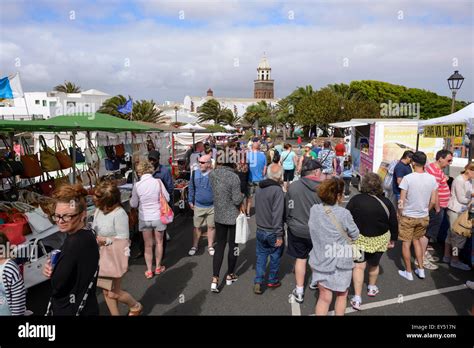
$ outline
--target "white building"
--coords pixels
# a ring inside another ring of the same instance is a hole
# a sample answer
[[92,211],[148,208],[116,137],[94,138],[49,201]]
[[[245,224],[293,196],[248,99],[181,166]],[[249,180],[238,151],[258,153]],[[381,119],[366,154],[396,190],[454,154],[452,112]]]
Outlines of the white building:
[[205,97],[193,96],[186,96],[183,103],[185,109],[189,110],[192,113],[197,113],[197,108],[203,105],[207,101],[211,99],[217,100],[220,104],[222,108],[227,108],[239,116],[243,116],[245,113],[248,106],[255,104],[262,100],[265,100],[269,106],[275,106],[279,100],[279,98],[274,98],[274,80],[272,80],[270,75],[271,69],[265,55],[261,60],[257,70],[257,78],[254,82],[254,98],[215,97],[212,90],[209,88]]
[[78,113],[83,113],[96,112],[106,100],[112,97],[108,94],[94,89],[92,89],[79,93],[66,93],[53,91],[51,92],[25,92],[23,98],[17,98],[0,102],[0,117],[7,119],[26,119],[34,117],[42,117],[46,119],[59,115]]

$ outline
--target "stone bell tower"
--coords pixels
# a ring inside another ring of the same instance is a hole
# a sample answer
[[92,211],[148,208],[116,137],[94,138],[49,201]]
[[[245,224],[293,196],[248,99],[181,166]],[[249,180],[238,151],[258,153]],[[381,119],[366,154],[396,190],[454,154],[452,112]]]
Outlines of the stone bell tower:
[[258,74],[257,76],[257,80],[254,80],[254,98],[263,99],[274,99],[274,80],[271,79],[271,69],[269,64],[264,54],[257,69]]

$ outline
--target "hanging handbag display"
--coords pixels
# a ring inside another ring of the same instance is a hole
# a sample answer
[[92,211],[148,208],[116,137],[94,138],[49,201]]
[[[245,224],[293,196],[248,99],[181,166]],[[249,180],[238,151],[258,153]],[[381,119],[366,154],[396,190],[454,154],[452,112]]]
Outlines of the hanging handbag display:
[[[40,190],[43,195],[47,196],[51,196],[51,195],[55,188],[55,183],[54,179],[50,177],[48,173],[44,173],[41,177],[40,181],[38,184]],[[46,180],[45,178],[46,175]]]
[[72,160],[62,142],[62,141],[58,135],[55,135],[55,139],[56,157],[60,165],[60,169],[66,169],[70,168],[74,165],[73,164]]
[[114,145],[107,145],[104,147],[106,154],[106,158],[112,159],[117,157],[115,151]]
[[97,151],[97,150],[89,138],[88,143],[88,148],[86,148],[84,152],[85,156],[85,160],[87,164],[91,166],[98,162],[99,162],[99,157]]
[[115,155],[120,158],[123,158],[125,155],[125,146],[122,142],[121,144],[115,145]]
[[126,144],[124,145],[125,149],[125,155],[126,157],[128,153],[129,158],[131,158],[133,154],[133,150],[134,151],[132,147],[132,144]]
[[[0,163],[0,177],[5,177],[12,176],[23,175],[24,171],[23,166],[20,159],[20,156],[16,156],[14,152],[11,150],[12,148],[8,143],[6,139],[3,135],[0,135],[0,139],[2,140],[7,151],[8,155],[3,158],[2,163],[4,163],[4,169],[2,170]],[[5,175],[9,173],[11,175]]]
[[151,136],[148,133],[147,137],[147,141],[146,141],[148,153],[149,152],[153,150],[155,150],[155,144]]
[[62,168],[59,162],[55,152],[52,148],[48,147],[44,138],[41,134],[39,137],[40,147],[40,160],[42,169],[47,172],[52,171],[56,171]]
[[85,157],[80,147],[76,145],[75,150],[73,147],[73,137],[71,136],[70,142],[71,140],[71,145],[69,148],[69,154],[71,159],[73,159],[73,155],[74,151],[76,155],[76,159],[75,163],[82,163],[86,162]]
[[105,161],[105,166],[107,171],[114,171],[119,170],[120,166],[120,161],[118,158],[114,157],[115,158],[106,158]]
[[7,184],[8,182],[9,188],[5,189],[3,180],[0,180],[0,181],[2,185],[2,190],[0,193],[0,199],[4,201],[11,202],[17,201],[20,197],[19,192],[12,178],[6,178]]
[[101,146],[103,145],[97,147],[97,154],[99,159],[102,160],[108,157],[107,156],[105,149],[105,146]]
[[53,226],[48,217],[43,211],[40,207],[36,208],[32,206],[25,203],[16,202],[11,203],[12,207],[23,213],[26,217],[29,225],[33,234],[39,234],[47,230]]
[[33,154],[26,140],[21,136],[20,141],[22,146],[23,146],[25,154],[21,156],[21,161],[24,171],[21,177],[24,178],[31,178],[39,176],[43,173],[37,154]]
[[24,215],[20,213],[9,215],[9,219],[6,223],[0,224],[0,233],[4,234],[8,240],[12,245],[18,245],[23,243],[27,240],[24,235],[25,227],[28,223],[27,219]]
[[66,184],[70,184],[69,177],[65,175],[62,171],[58,171],[58,176],[54,179],[55,187],[55,188],[59,188],[61,186]]
[[0,158],[0,178],[7,178],[13,176],[12,170],[6,160]]
[[[46,250],[41,240],[35,239],[35,241],[29,244],[30,248],[26,248],[31,251],[29,259],[23,266],[23,276],[25,288],[29,288],[33,286],[41,283],[49,279],[45,276],[43,274],[42,270],[48,261],[49,255]],[[41,256],[38,255],[38,250],[41,250]]]

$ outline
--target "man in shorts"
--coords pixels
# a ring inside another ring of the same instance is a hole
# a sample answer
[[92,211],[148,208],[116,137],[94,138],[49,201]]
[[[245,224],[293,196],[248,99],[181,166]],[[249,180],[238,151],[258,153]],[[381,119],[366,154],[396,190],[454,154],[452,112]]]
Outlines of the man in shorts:
[[188,253],[190,256],[194,256],[198,249],[199,240],[201,236],[201,228],[207,225],[208,247],[208,251],[211,256],[213,256],[215,252],[213,246],[215,230],[214,218],[213,195],[212,188],[209,179],[209,174],[212,169],[212,158],[210,154],[206,154],[198,159],[199,169],[193,170],[189,184],[189,204],[194,213],[193,221],[194,225],[193,238],[193,245]]
[[[295,264],[295,270],[296,286],[292,293],[296,302],[302,303],[304,299],[304,285],[307,261],[310,252],[313,247],[308,225],[309,216],[311,207],[322,202],[317,193],[317,189],[320,183],[319,179],[320,177],[322,165],[316,160],[310,159],[303,166],[301,179],[290,184],[288,191],[285,198],[285,220],[287,224],[288,246],[287,253],[296,259]],[[310,284],[310,289],[315,290],[317,284]]]
[[402,254],[406,269],[398,271],[399,275],[412,282],[413,278],[411,263],[411,244],[413,243],[418,266],[415,270],[415,274],[421,279],[425,279],[425,274],[423,266],[423,252],[420,240],[425,234],[429,223],[429,210],[434,207],[437,199],[437,183],[433,176],[424,171],[424,167],[426,163],[426,155],[420,151],[416,151],[412,157],[414,172],[403,177],[399,186],[401,190],[399,205],[400,216],[399,223],[399,240],[403,241],[402,248]]

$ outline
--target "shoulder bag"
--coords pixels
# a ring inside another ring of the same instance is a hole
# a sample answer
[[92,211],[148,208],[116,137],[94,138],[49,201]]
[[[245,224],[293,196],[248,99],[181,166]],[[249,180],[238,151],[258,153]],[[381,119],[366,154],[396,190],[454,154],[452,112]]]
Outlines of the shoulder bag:
[[59,136],[60,135],[55,135],[55,139],[56,157],[57,158],[60,165],[60,169],[66,169],[70,168],[74,165],[73,164],[72,160],[62,142]]
[[31,178],[39,176],[43,173],[37,154],[33,154],[25,138],[21,137],[20,140],[22,146],[23,146],[25,154],[20,157],[22,165],[23,165],[24,171],[21,177],[24,178]]

